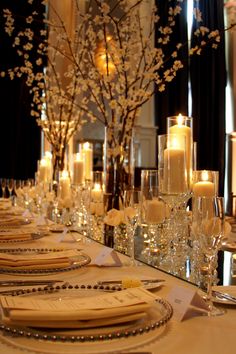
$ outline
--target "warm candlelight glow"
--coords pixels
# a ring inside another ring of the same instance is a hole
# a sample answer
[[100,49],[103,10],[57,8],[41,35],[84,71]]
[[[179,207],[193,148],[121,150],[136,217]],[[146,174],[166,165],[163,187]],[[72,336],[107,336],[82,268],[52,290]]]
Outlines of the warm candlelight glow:
[[201,180],[204,181],[208,181],[209,180],[209,176],[207,171],[203,170],[205,171],[202,171],[201,176]]
[[67,170],[63,170],[62,173],[62,178],[68,178],[69,175]]
[[177,123],[179,126],[183,125],[184,118],[183,118],[182,114],[179,114],[177,118]]

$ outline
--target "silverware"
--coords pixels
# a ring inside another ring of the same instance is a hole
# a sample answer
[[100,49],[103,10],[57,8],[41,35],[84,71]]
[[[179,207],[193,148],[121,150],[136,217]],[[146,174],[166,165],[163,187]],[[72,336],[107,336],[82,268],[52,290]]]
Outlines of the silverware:
[[224,299],[230,301],[234,303],[236,303],[236,297],[231,295],[227,293],[223,293],[219,291],[212,290],[212,294],[216,297],[218,297],[220,299]]
[[[119,284],[122,284],[122,280],[105,280],[107,281],[103,280],[105,281],[98,281],[97,284],[100,285]],[[142,279],[140,280],[142,284],[150,284],[155,283],[162,282],[166,281],[163,279]]]
[[49,285],[59,282],[63,282],[63,280],[59,280],[55,279],[46,280],[40,279],[42,280],[14,280],[4,281],[0,281],[0,287],[15,286],[23,286],[32,285],[36,285],[51,284]]

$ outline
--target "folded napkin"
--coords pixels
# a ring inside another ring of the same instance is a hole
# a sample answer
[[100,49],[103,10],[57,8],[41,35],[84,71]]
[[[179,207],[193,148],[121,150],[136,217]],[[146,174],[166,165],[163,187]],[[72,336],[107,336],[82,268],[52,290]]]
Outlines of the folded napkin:
[[71,299],[60,297],[60,301],[55,301],[55,299],[37,299],[35,297],[26,296],[28,298],[4,296],[0,297],[1,310],[3,323],[10,325],[14,325],[49,328],[85,328],[98,327],[134,321],[147,316],[147,311],[153,306],[156,296],[142,288],[134,288],[112,293],[104,293],[95,297],[73,298]]
[[18,217],[6,217],[2,218],[1,216],[0,221],[0,230],[2,226],[3,227],[10,225],[8,226],[20,226],[25,224],[26,222],[25,218],[20,217],[16,218]]
[[49,269],[64,268],[72,265],[74,260],[81,254],[79,250],[61,250],[63,251],[52,252],[39,254],[39,253],[34,254],[30,253],[18,254],[12,254],[0,253],[0,267],[10,270],[24,270],[45,269]]
[[2,241],[6,241],[23,240],[32,240],[32,233],[37,232],[30,230],[30,229],[26,231],[13,229],[6,229],[4,230],[0,230],[0,242]]

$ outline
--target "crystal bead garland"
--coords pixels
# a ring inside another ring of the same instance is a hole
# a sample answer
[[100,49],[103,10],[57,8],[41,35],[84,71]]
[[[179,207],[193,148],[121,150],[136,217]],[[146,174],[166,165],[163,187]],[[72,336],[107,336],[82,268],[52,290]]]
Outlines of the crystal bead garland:
[[[105,188],[104,199],[104,203],[105,215],[110,209],[115,209],[119,210],[123,200],[124,191],[133,187],[134,166],[133,149],[133,130],[131,129],[125,133],[117,128],[117,127],[111,124],[105,127],[104,152],[104,184]],[[104,224],[104,241],[105,245],[112,247],[114,246],[114,227]]]

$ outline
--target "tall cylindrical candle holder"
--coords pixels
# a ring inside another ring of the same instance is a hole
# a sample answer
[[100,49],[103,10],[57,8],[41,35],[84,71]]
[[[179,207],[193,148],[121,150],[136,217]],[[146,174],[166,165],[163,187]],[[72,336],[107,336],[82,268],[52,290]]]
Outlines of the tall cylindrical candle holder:
[[83,156],[84,162],[84,175],[85,181],[90,182],[92,181],[93,175],[93,144],[90,142],[86,142],[81,145],[81,152]]
[[76,186],[81,185],[84,183],[84,173],[85,171],[84,164],[85,166],[84,161],[82,154],[83,153],[76,153],[75,155],[74,153],[73,164],[73,175],[72,184]]
[[173,116],[167,117],[167,134],[176,134],[176,135],[181,137],[183,135],[185,136],[185,140],[186,160],[186,167],[188,182],[190,186],[192,182],[191,180],[193,167],[193,121],[192,117],[184,116],[180,114],[177,116]]
[[219,172],[217,171],[205,170],[195,170],[197,171],[193,171],[193,196],[198,197],[213,197],[218,195],[219,176]]

